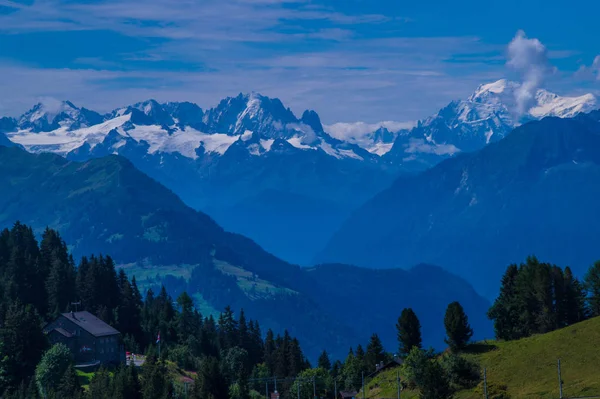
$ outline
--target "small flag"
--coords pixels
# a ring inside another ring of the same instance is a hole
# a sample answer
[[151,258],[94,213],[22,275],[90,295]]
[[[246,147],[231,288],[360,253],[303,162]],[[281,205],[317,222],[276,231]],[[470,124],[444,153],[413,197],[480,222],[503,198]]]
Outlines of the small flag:
[[156,344],[157,343],[161,342],[160,341],[160,331],[157,336]]

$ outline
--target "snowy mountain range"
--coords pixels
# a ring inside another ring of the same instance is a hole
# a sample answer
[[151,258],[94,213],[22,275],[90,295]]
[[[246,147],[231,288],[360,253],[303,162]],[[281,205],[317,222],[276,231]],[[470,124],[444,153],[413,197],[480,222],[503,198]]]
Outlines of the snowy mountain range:
[[105,151],[120,153],[119,149],[129,141],[147,145],[149,154],[162,153],[177,153],[187,158],[197,159],[205,154],[224,155],[231,146],[244,147],[250,155],[257,156],[278,148],[292,147],[296,149],[321,151],[335,158],[351,158],[359,160],[376,160],[373,156],[359,146],[337,140],[325,133],[318,116],[314,111],[305,111],[300,120],[277,99],[272,99],[253,93],[222,100],[218,106],[205,112],[193,103],[170,103],[160,104],[153,99],[115,110],[105,115],[76,106],[68,101],[52,104],[40,103],[14,121],[14,131],[5,131],[10,139],[33,152],[48,151],[67,156],[73,152],[92,151],[98,146],[103,146]]
[[250,236],[271,252],[293,262],[304,263],[323,245],[339,224],[356,207],[389,184],[394,176],[393,168],[386,166],[381,158],[355,144],[334,138],[325,132],[318,115],[313,111],[305,111],[299,119],[279,100],[252,93],[224,99],[213,109],[203,110],[195,104],[174,102],[161,104],[151,100],[116,109],[104,115],[78,107],[68,101],[38,104],[19,118],[3,118],[0,127],[0,135],[4,132],[9,139],[33,153],[52,152],[72,160],[81,161],[113,154],[125,156],[139,169],[171,189],[190,206],[208,213],[227,229]]
[[575,97],[562,97],[541,89],[536,94],[537,105],[529,110],[525,115],[518,115],[515,98],[515,92],[520,87],[518,83],[503,79],[492,83],[480,85],[467,100],[454,101],[434,115],[417,123],[413,129],[398,132],[398,136],[389,152],[383,156],[390,162],[412,169],[422,169],[432,166],[441,160],[460,152],[469,152],[477,150],[489,143],[500,140],[516,127],[525,122],[551,116],[563,118],[569,118],[581,113],[586,113],[598,108],[598,102],[595,96],[591,94]]
[[457,153],[474,151],[502,138],[521,123],[547,116],[569,117],[598,107],[596,98],[590,94],[579,97],[564,97],[542,90],[537,93],[537,105],[525,115],[516,114],[514,95],[519,84],[505,80],[479,86],[467,100],[452,102],[436,114],[415,124],[388,122],[371,125],[360,123],[323,126],[317,113],[309,110],[298,117],[279,100],[252,93],[222,99],[216,107],[206,110],[190,102],[159,103],[151,100],[116,109],[105,114],[78,107],[69,101],[44,101],[17,118],[0,117],[0,145],[17,144],[34,153],[53,152],[72,160],[82,161],[113,154],[125,156],[139,169],[171,189],[189,205],[210,215],[225,228],[251,237],[268,250],[291,262],[308,263],[340,225],[356,208],[389,185],[399,174],[423,170]]

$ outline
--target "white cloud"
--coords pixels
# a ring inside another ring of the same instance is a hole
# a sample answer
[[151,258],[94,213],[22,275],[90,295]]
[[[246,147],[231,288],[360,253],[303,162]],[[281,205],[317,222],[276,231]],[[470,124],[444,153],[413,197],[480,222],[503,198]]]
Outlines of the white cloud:
[[382,121],[377,123],[354,122],[352,123],[341,122],[324,126],[325,131],[331,135],[331,136],[340,140],[358,140],[382,127],[386,128],[391,132],[396,132],[403,129],[409,129],[415,126],[415,122]]
[[461,151],[455,146],[451,144],[438,144],[426,142],[424,139],[411,138],[406,146],[405,153],[410,154],[416,154],[420,153],[424,154],[447,155],[453,155]]
[[508,46],[508,60],[507,65],[517,71],[521,77],[521,85],[515,92],[515,98],[517,106],[517,112],[521,115],[525,114],[528,110],[536,104],[535,96],[537,92],[542,86],[546,78],[552,71],[548,58],[548,52],[545,46],[537,39],[529,39],[521,29]]
[[[406,20],[380,15],[349,15],[302,0],[223,0],[181,1],[175,8],[170,0],[147,0],[143,6],[132,0],[102,0],[91,2],[46,0],[34,2],[9,15],[0,15],[0,35],[36,31],[72,31],[75,36],[78,30],[110,31],[141,39],[148,47],[128,52],[121,47],[107,55],[100,52],[80,54],[74,49],[72,62],[55,68],[20,67],[0,60],[0,74],[0,88],[15,95],[10,98],[0,98],[0,113],[15,115],[30,107],[35,99],[41,95],[71,100],[86,107],[102,111],[149,98],[193,101],[205,108],[214,106],[220,98],[243,92],[257,91],[271,97],[278,97],[298,115],[305,109],[316,109],[325,124],[350,119],[372,124],[384,119],[415,120],[428,116],[452,100],[465,97],[481,82],[496,76],[499,67],[478,60],[461,64],[446,62],[457,54],[487,54],[501,51],[473,37],[391,37],[385,26],[395,29]],[[364,24],[368,24],[374,38],[363,36]],[[170,70],[169,64],[182,65],[177,72]]]
[[600,81],[600,55],[597,55],[590,66],[582,65],[575,74],[576,77],[588,80],[595,80]]

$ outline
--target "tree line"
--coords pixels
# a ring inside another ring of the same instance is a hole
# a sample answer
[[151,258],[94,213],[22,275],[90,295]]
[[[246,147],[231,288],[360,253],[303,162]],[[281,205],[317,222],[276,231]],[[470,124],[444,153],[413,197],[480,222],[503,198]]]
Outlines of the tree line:
[[[246,399],[264,397],[265,390],[273,392],[275,378],[279,381],[277,388],[282,398],[308,397],[314,389],[319,397],[332,398],[334,389],[359,391],[373,376],[377,366],[399,359],[403,387],[418,390],[421,398],[450,398],[457,390],[474,387],[481,379],[478,366],[462,355],[474,334],[461,303],[455,302],[448,305],[444,319],[448,350],[442,353],[423,347],[420,322],[414,311],[408,308],[402,310],[396,322],[398,346],[393,353],[386,351],[378,335],[374,333],[366,344],[350,348],[344,360],[332,360],[324,349],[314,368],[303,354],[299,340],[288,333],[276,334],[271,330],[262,332],[258,321],[248,319],[242,308],[237,314],[228,306],[216,317],[201,314],[194,306],[194,300],[184,291],[174,301],[163,286],[156,292],[149,288],[142,296],[134,276],[130,280],[123,270],[117,270],[110,256],[84,256],[77,264],[69,254],[68,247],[55,230],[45,229],[38,244],[32,228],[17,222],[13,227],[0,232],[0,396],[7,398],[112,398],[157,399],[183,397],[181,387],[172,381],[174,369],[188,370],[196,375],[185,397]],[[500,295],[489,311],[498,339],[515,339],[560,328],[600,314],[600,262],[592,266],[582,281],[574,277],[570,269],[540,262],[531,256],[522,265],[510,265],[502,279]],[[146,354],[146,363],[140,368],[122,365],[114,369],[99,369],[93,376],[86,391],[82,389],[68,348],[59,344],[50,348],[41,327],[62,312],[69,311],[74,301],[120,331],[126,350]],[[161,332],[161,351],[157,352],[156,335]]]
[[[117,271],[110,256],[84,256],[77,265],[57,231],[46,228],[38,244],[32,228],[16,222],[13,227],[0,231],[0,397],[8,398],[61,397],[161,399],[177,396],[169,370],[175,366],[197,374],[188,396],[194,398],[250,398],[250,377],[264,375],[293,376],[310,367],[297,339],[285,331],[283,335],[276,335],[270,330],[263,335],[258,321],[247,319],[242,309],[236,316],[229,306],[215,319],[212,315],[202,316],[194,306],[193,300],[185,291],[174,301],[163,286],[157,294],[150,289],[142,296],[134,276],[129,280],[123,270]],[[50,347],[42,329],[44,324],[54,319],[59,313],[69,311],[73,302],[80,302],[79,309],[89,311],[121,332],[125,348],[136,353],[146,353],[146,361],[139,373],[135,367],[122,366],[115,370],[100,370],[95,373],[86,392],[82,390],[68,349],[60,344]],[[158,357],[156,342],[158,332],[161,337],[161,351]]]
[[569,267],[562,268],[553,264],[541,262],[536,257],[528,257],[525,262],[518,265],[514,264],[507,267],[501,281],[500,293],[488,313],[489,318],[494,321],[496,338],[506,340],[513,340],[541,333],[549,332],[600,315],[600,262],[596,262],[588,271],[582,281],[575,277]]

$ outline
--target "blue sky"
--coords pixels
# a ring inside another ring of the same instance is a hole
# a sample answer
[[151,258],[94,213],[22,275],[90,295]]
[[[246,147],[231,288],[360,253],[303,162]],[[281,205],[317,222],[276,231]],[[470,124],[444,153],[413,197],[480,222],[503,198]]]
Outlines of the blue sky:
[[206,108],[216,105],[219,99],[242,92],[257,91],[269,96],[278,97],[297,114],[308,108],[316,109],[325,123],[363,121],[371,123],[384,120],[409,121],[428,116],[451,100],[468,96],[479,84],[505,77],[520,79],[523,73],[507,65],[507,47],[520,29],[530,38],[536,38],[544,48],[544,76],[539,85],[565,95],[600,91],[599,71],[600,3],[592,0],[569,3],[557,0],[450,1],[354,0],[145,0],[76,1],[72,0],[0,0],[0,115],[17,115],[44,97],[72,100],[76,105],[104,111],[126,104],[152,98],[162,101],[191,100]]

